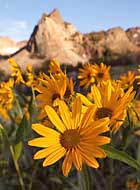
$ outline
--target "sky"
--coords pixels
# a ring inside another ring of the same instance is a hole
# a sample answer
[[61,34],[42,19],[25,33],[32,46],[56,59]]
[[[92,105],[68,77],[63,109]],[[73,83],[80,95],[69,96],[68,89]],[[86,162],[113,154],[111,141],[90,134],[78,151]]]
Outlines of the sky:
[[140,27],[140,0],[0,0],[0,36],[7,36],[17,41],[23,40],[27,40],[30,36],[35,26],[41,17],[42,13],[50,13],[53,9],[58,8],[64,20],[71,23],[82,33],[86,33],[94,31],[106,30],[110,28],[119,26],[125,29],[132,27],[136,27],[136,26]]

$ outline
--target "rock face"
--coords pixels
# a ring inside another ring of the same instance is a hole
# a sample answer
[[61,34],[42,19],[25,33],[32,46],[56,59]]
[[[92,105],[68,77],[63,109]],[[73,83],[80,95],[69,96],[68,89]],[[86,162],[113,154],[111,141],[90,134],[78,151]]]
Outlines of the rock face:
[[90,58],[92,61],[103,60],[103,61],[111,63],[112,60],[114,64],[114,60],[117,62],[118,59],[123,59],[124,63],[125,62],[124,58],[128,58],[129,59],[133,62],[135,58],[135,60],[140,60],[140,47],[135,43],[139,43],[131,39],[133,38],[130,32],[128,34],[128,31],[125,32],[122,28],[118,27],[114,28],[113,28],[106,31],[97,32],[93,32],[85,35],[84,43],[85,45],[85,49],[87,49],[90,56]]
[[115,65],[119,64],[119,65],[131,63],[140,63],[140,28],[131,28],[125,31],[122,28],[118,27],[107,30],[108,31],[93,32],[86,34],[82,34],[76,30],[76,29],[73,25],[69,23],[64,21],[61,15],[57,9],[56,9],[49,14],[43,14],[41,18],[35,27],[28,42],[21,42],[17,43],[9,39],[5,38],[0,38],[0,68],[7,72],[9,71],[9,65],[6,59],[10,56],[14,57],[13,58],[21,67],[24,71],[28,64],[33,65],[34,68],[40,68],[48,63],[51,59],[55,58],[62,64],[67,64],[75,66],[79,63],[88,62],[99,62],[103,61],[104,63],[109,64]]
[[127,35],[130,41],[137,46],[140,47],[140,28],[138,27],[134,27],[136,28],[129,28],[126,32]]
[[64,22],[58,10],[56,8],[52,13],[48,15],[46,14],[43,15],[38,24],[35,28],[32,34],[28,44],[29,49],[32,55],[33,55],[40,58],[44,58],[48,60],[55,58],[62,63],[65,63],[75,65],[79,62],[84,62],[88,60],[80,55],[83,41],[82,40],[82,35],[75,29],[73,25],[68,23]]
[[134,44],[131,43],[128,38],[125,32],[122,28],[114,28],[107,31],[107,36],[104,42],[106,44],[106,48],[110,49],[113,53],[122,54],[124,54],[132,51],[137,49]]

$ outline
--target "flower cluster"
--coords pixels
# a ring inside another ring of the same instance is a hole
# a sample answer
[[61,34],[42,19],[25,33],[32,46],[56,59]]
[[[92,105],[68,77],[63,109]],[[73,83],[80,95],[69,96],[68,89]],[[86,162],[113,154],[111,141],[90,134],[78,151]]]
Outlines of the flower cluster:
[[[67,73],[62,71],[58,61],[54,60],[50,63],[49,70],[49,75],[41,72],[38,77],[36,83],[34,82],[33,88],[37,93],[36,100],[39,110],[39,122],[32,125],[32,129],[42,137],[32,139],[28,143],[28,145],[43,148],[36,152],[33,159],[44,159],[43,164],[44,167],[53,164],[64,157],[62,168],[63,174],[67,176],[73,164],[77,170],[81,172],[83,163],[84,163],[93,168],[97,168],[100,166],[95,158],[103,158],[107,156],[102,146],[103,145],[110,143],[111,139],[110,134],[115,134],[123,125],[126,119],[128,110],[132,110],[131,107],[132,101],[136,93],[133,88],[132,81],[131,83],[125,80],[125,76],[121,76],[119,80],[112,80],[110,74],[110,67],[102,63],[100,65],[94,64],[92,65],[88,63],[79,69],[78,79],[80,80],[80,86],[89,91],[86,95],[79,92],[74,87],[74,80],[68,78]],[[133,72],[128,72],[128,76],[134,80]]]
[[[40,148],[33,156],[34,159],[43,159],[43,167],[51,165],[62,159],[62,171],[64,176],[68,176],[73,165],[80,172],[85,164],[93,168],[99,168],[99,159],[107,157],[106,145],[110,143],[116,134],[123,129],[127,128],[131,122],[134,126],[138,126],[140,119],[140,103],[139,88],[138,85],[135,91],[133,85],[136,80],[139,86],[140,74],[130,71],[119,76],[117,81],[112,79],[110,72],[111,67],[104,64],[91,64],[87,63],[82,66],[79,71],[75,71],[77,77],[74,81],[73,73],[67,73],[66,70],[62,70],[61,66],[57,60],[53,59],[50,64],[46,72],[40,71],[37,75],[31,66],[28,66],[23,74],[21,69],[17,63],[11,58],[8,60],[11,65],[11,75],[7,81],[0,83],[0,117],[5,120],[14,122],[15,131],[14,132],[16,138],[15,142],[19,142],[21,132],[31,131],[32,135],[28,139],[28,145]],[[31,129],[23,129],[23,125],[25,125],[30,126],[39,136],[37,137],[33,135]],[[140,135],[139,128],[133,131],[135,135]],[[21,125],[18,130],[17,125]],[[14,136],[12,133],[12,141]]]

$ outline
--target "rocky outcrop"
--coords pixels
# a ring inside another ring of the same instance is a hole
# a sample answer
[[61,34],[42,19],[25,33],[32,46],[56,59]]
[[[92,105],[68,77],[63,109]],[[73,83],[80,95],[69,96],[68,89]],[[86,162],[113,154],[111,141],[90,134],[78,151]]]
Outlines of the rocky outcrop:
[[130,41],[136,46],[140,47],[140,28],[138,27],[134,27],[132,28],[128,28],[130,29],[126,30],[126,33]]
[[135,51],[137,50],[137,46],[136,48],[135,45],[130,41],[125,32],[122,28],[114,28],[109,30],[108,29],[107,34],[105,39],[103,39],[103,44],[107,47],[105,48],[110,49],[111,52],[112,50],[112,53],[121,54],[125,54],[130,52]]
[[85,35],[84,40],[85,49],[88,53],[91,56],[88,58],[92,60],[90,61],[96,61],[101,60],[105,62],[110,64],[113,63],[113,64],[118,62],[120,65],[120,62],[121,58],[124,63],[128,61],[128,59],[133,62],[134,61],[139,60],[140,62],[140,47],[131,39],[132,37],[130,33],[128,35],[128,31],[124,31],[122,28],[118,27],[114,28],[113,28],[106,31],[97,32],[93,32]]
[[58,10],[56,8],[52,13],[48,15],[46,14],[43,15],[38,24],[35,28],[33,32],[29,41],[28,46],[30,53],[35,57],[41,58],[49,60],[55,58],[62,63],[65,63],[75,65],[79,62],[83,62],[87,61],[87,59],[81,55],[82,43],[83,43],[82,39],[82,34],[79,33],[72,24],[71,24],[64,22]]

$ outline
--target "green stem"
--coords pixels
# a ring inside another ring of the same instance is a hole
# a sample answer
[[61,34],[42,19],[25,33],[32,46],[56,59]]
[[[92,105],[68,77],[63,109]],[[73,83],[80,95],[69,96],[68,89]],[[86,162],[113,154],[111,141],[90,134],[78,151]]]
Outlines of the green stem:
[[10,142],[7,134],[3,126],[0,124],[0,128],[2,131],[7,141],[11,154],[15,167],[16,170],[19,178],[19,182],[21,186],[21,190],[25,190],[23,179],[21,173],[17,160],[15,159],[15,155],[13,147]]
[[33,88],[31,88],[32,93],[32,97],[35,102],[35,92]]
[[[114,163],[113,159],[109,159],[109,175],[108,186],[108,190],[113,190],[113,186],[114,176]],[[110,143],[113,147],[114,143],[113,133],[110,133],[111,143]]]
[[113,186],[114,176],[113,177],[114,173],[113,160],[112,159],[108,160],[110,161],[109,164],[110,176],[109,174],[108,187],[109,185],[108,190],[113,190]]
[[33,166],[34,169],[32,173],[31,180],[29,186],[29,190],[32,190],[33,180],[35,176],[38,169],[39,163],[40,162],[36,162],[34,168]]
[[137,154],[137,159],[140,163],[140,140],[138,141]]
[[17,98],[17,96],[15,99],[16,105],[18,109],[18,112],[22,119],[23,115],[22,110],[21,109],[19,101]]
[[11,144],[9,148],[10,148],[10,150],[12,157],[16,170],[19,177],[19,182],[21,186],[22,190],[25,190],[24,185],[24,184],[21,173],[17,160],[14,159],[14,150]]
[[78,172],[78,177],[80,190],[91,190],[91,183],[89,182],[91,182],[90,178],[90,174],[87,166],[85,165],[84,164],[83,169],[79,174]]

